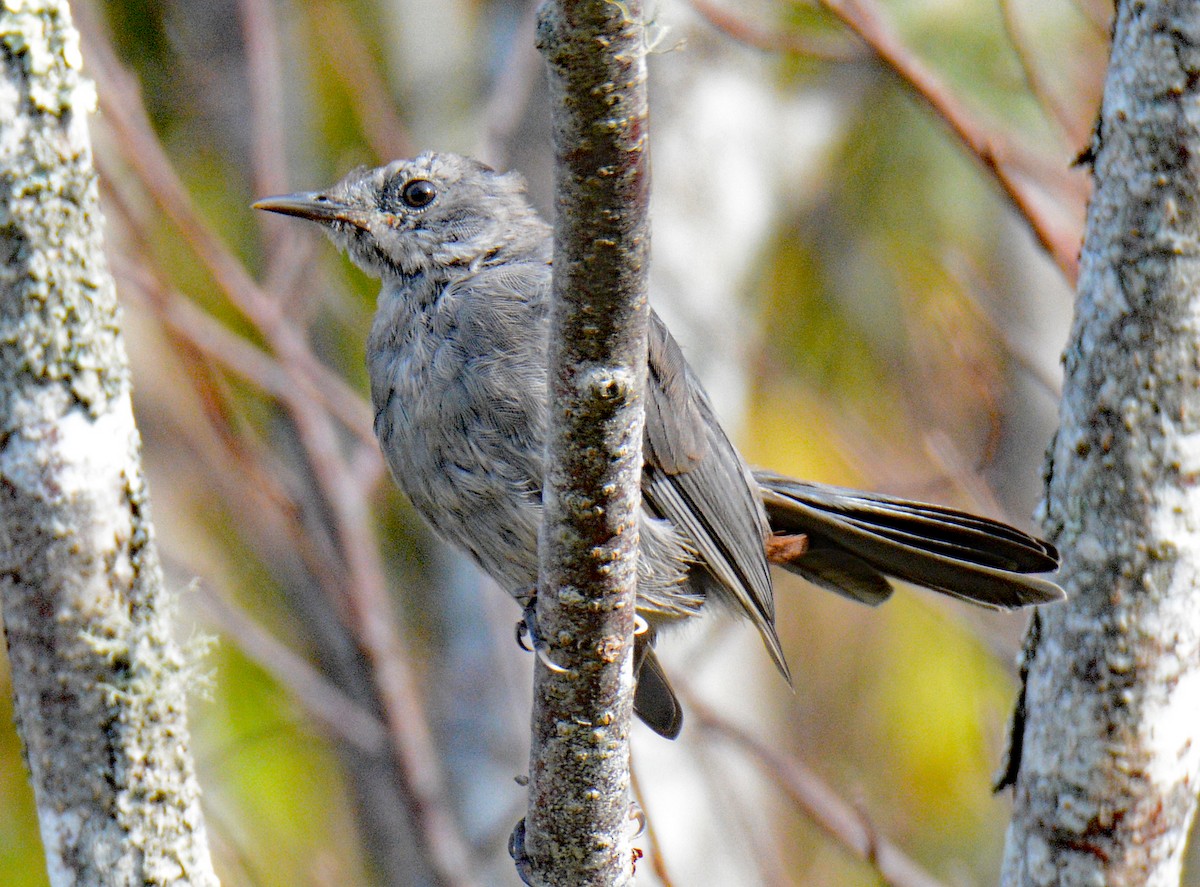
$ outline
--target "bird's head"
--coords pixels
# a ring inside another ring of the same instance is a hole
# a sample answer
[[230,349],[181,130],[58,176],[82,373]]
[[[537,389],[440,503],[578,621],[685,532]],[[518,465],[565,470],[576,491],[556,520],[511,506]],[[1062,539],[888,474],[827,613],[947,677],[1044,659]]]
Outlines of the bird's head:
[[544,240],[546,228],[527,201],[523,179],[516,173],[501,174],[474,159],[452,154],[424,153],[411,160],[398,160],[376,169],[357,168],[327,190],[265,198],[254,204],[254,208],[300,217],[319,223],[335,243],[362,269],[377,278],[396,273],[411,276],[450,266],[474,266],[511,245],[533,245]]

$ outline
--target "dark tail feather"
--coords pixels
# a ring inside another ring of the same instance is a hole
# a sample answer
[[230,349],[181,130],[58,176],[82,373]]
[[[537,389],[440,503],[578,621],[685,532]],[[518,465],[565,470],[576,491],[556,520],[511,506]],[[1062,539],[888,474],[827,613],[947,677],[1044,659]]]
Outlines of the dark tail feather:
[[771,529],[778,534],[808,537],[807,552],[773,562],[824,587],[868,604],[880,604],[892,591],[886,577],[896,578],[990,607],[1008,609],[1059,600],[1066,596],[1056,583],[1036,575],[1058,569],[1058,554],[1051,544],[1003,523],[948,508],[874,494],[809,483],[761,471],[754,474],[760,485]]
[[636,686],[634,698],[634,711],[651,730],[668,739],[675,739],[681,731],[683,722],[683,710],[652,647],[653,641],[652,633],[648,632],[635,638],[635,664]]

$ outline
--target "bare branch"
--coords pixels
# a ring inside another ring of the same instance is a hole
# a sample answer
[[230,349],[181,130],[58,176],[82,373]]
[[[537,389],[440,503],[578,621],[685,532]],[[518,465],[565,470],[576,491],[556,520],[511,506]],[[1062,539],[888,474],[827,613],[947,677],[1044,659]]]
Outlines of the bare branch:
[[768,52],[781,52],[821,60],[839,62],[856,61],[864,56],[861,48],[845,40],[824,38],[817,36],[782,33],[769,31],[750,21],[709,0],[690,0],[692,7],[714,28],[735,40]]
[[1031,49],[1026,43],[1014,5],[1013,0],[998,0],[1006,34],[1020,65],[1027,87],[1047,116],[1056,123],[1066,137],[1075,145],[1086,144],[1087,133],[1080,130],[1077,123],[1040,69]]
[[858,809],[844,801],[813,772],[795,758],[786,756],[720,716],[694,699],[689,699],[689,710],[702,729],[731,742],[750,755],[765,772],[822,831],[877,870],[884,882],[895,887],[942,887],[942,885],[878,832]]
[[235,641],[239,648],[292,694],[308,714],[317,720],[328,735],[372,755],[381,754],[387,742],[387,730],[374,715],[360,706],[309,664],[276,639],[239,607],[220,592],[207,584],[200,584],[196,595],[202,610],[216,626]]
[[1000,134],[989,131],[972,116],[958,99],[926,66],[913,56],[887,24],[873,0],[820,0],[824,5],[873,50],[881,62],[946,124],[954,135],[996,181],[1002,193],[1020,217],[1024,219],[1034,237],[1071,283],[1078,275],[1078,244],[1076,231],[1055,223],[1041,208],[1028,187],[1009,169],[1014,150]]
[[[371,54],[348,9],[341,3],[323,0],[314,5],[310,15],[322,34],[313,44],[320,48],[348,96],[367,142],[378,159],[385,161],[413,155],[413,142],[395,106],[395,100],[378,68],[370,63]],[[282,193],[268,190],[260,193]]]
[[649,307],[647,297],[649,171],[644,31],[641,4],[635,0],[562,0],[544,4],[538,23],[539,46],[549,66],[556,159],[556,215],[550,355],[550,401],[537,624],[560,671],[536,664],[529,806],[523,849],[514,841],[519,872],[532,884],[619,887],[632,880],[633,862],[629,841],[629,738],[633,693],[633,646]]
[[[281,193],[287,189],[283,113],[285,105],[278,29],[272,5],[268,0],[239,0],[238,4],[242,27],[250,96],[249,124],[252,135],[252,186],[255,193]],[[282,220],[260,215],[256,219],[264,234],[263,243],[271,264],[276,263],[281,252],[280,245],[294,239],[291,227],[285,232]]]

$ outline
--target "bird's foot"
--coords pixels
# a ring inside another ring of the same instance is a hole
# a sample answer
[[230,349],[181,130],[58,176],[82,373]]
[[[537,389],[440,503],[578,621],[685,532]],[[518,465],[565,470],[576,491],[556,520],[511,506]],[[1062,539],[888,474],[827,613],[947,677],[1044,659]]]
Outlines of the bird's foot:
[[508,851],[510,856],[514,861],[516,871],[524,885],[534,885],[532,878],[532,864],[525,850],[525,819],[521,818],[515,826],[508,840]]
[[636,636],[644,635],[650,631],[650,624],[639,614],[635,613],[634,634]]
[[549,655],[549,645],[542,637],[538,628],[536,610],[536,592],[531,591],[518,596],[518,600],[523,606],[523,617],[516,625],[516,639],[519,646],[524,650],[535,653],[540,661],[552,672],[564,675],[570,671],[554,662]]
[[[510,856],[514,861],[516,871],[524,885],[535,885],[532,873],[532,863],[526,852],[525,845],[526,826],[524,817],[516,825],[510,835],[507,848]],[[637,829],[632,836],[633,840],[640,836],[645,828],[645,815],[637,804],[630,804],[630,822]],[[640,848],[635,847],[631,849],[631,869],[636,872],[637,862],[645,855]]]

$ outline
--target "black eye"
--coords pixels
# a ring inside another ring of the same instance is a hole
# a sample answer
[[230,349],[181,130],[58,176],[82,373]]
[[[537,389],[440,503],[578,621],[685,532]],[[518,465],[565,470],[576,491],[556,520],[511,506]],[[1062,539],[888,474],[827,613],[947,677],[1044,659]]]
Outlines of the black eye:
[[401,192],[401,198],[406,205],[415,209],[423,208],[431,203],[437,197],[437,190],[433,183],[424,179],[414,179],[405,184]]

